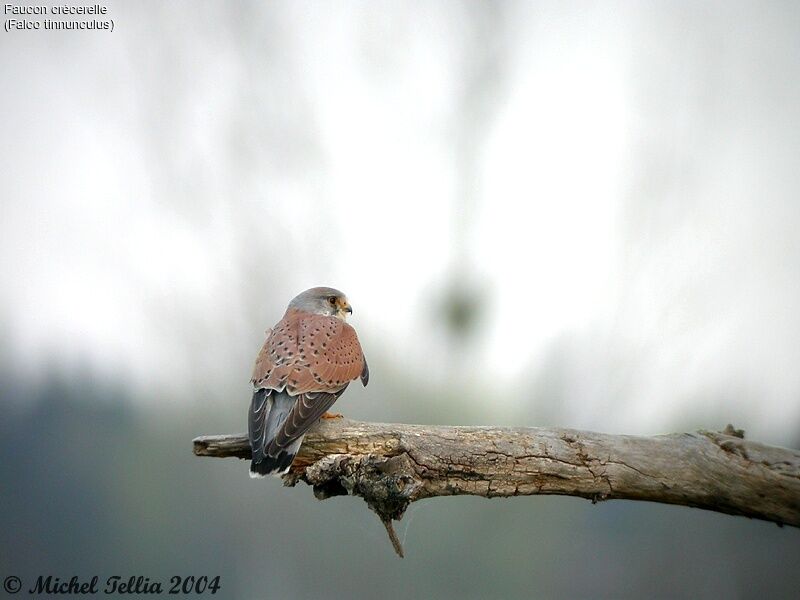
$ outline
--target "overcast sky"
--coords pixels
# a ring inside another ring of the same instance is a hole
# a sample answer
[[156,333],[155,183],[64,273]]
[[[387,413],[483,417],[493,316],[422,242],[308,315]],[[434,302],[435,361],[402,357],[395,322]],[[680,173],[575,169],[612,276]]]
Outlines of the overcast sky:
[[[13,32],[0,34],[2,197],[0,228],[0,321],[11,364],[33,374],[47,360],[120,374],[144,390],[181,390],[185,382],[244,381],[264,330],[276,321],[293,295],[314,284],[334,285],[349,294],[359,335],[392,370],[415,384],[488,390],[503,411],[523,410],[534,392],[557,388],[567,425],[645,432],[692,411],[741,424],[774,439],[790,439],[800,425],[800,198],[800,10],[795,2],[626,3],[240,3],[109,3],[115,32]],[[449,339],[438,307],[451,288],[475,301],[479,318],[472,336]]]

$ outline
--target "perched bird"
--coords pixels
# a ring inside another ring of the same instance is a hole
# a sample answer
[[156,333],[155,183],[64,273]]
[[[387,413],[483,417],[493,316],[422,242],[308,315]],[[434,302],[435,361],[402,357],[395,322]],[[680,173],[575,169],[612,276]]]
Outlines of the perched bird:
[[256,477],[287,472],[308,429],[324,415],[352,381],[360,377],[362,384],[366,387],[369,377],[368,367],[355,331],[345,320],[352,310],[344,293],[332,288],[316,287],[302,292],[291,301],[282,320],[267,332],[267,338],[256,359],[252,380],[254,391],[249,413],[248,428],[252,454],[250,476]]

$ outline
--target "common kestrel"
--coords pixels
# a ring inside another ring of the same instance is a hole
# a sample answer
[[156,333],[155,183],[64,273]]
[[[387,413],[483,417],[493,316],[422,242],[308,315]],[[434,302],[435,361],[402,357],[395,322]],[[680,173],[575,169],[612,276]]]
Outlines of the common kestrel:
[[316,287],[305,291],[291,300],[283,318],[267,334],[267,338],[257,357],[252,378],[254,389],[248,420],[249,438],[252,450],[251,477],[287,473],[307,431],[333,404],[352,381],[360,377],[363,385],[367,385],[369,377],[368,367],[355,331],[345,320],[352,310],[344,293],[332,288]]

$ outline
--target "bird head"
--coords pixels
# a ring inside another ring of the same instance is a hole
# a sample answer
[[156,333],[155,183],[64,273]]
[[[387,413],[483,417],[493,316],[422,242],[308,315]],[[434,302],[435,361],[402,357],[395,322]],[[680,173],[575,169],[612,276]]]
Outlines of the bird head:
[[345,295],[340,291],[333,288],[325,287],[316,287],[307,290],[298,295],[290,302],[289,307],[311,313],[335,317],[344,321],[349,314],[352,314],[352,309]]

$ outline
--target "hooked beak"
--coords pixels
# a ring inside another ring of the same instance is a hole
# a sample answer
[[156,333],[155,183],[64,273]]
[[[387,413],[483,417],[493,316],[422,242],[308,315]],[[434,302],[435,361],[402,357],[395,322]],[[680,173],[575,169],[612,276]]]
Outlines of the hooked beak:
[[338,311],[341,315],[344,318],[349,315],[353,312],[352,308],[347,300],[339,298],[338,303]]

